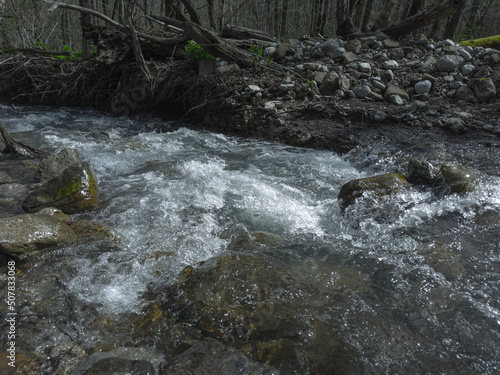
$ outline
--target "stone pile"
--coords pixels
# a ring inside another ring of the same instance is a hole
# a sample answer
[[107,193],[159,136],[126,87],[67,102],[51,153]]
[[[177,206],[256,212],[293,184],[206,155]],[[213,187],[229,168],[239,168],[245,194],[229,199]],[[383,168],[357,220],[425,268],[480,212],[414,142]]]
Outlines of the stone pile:
[[[280,110],[280,102],[295,101],[323,101],[333,100],[338,103],[351,98],[382,105],[382,109],[373,109],[368,117],[378,122],[387,118],[427,127],[438,126],[457,131],[463,131],[472,126],[500,135],[500,122],[493,118],[491,122],[474,112],[495,101],[500,83],[500,51],[491,48],[462,46],[450,40],[434,42],[424,37],[404,42],[395,42],[382,33],[373,36],[345,41],[339,38],[322,40],[306,37],[301,40],[291,38],[288,43],[275,44],[265,49],[262,64],[270,64],[271,59],[287,67],[294,74],[288,74],[277,87],[261,87],[257,84],[250,84],[241,94],[240,100],[249,100],[269,110]],[[412,114],[404,116],[390,116],[396,107],[409,109]],[[453,105],[463,110],[448,111]],[[488,112],[486,106],[482,114]]]

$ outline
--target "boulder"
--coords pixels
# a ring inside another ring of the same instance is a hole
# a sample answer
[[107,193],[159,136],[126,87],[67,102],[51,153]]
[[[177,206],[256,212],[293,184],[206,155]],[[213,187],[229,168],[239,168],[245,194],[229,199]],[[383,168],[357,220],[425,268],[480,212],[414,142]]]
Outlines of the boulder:
[[475,78],[470,80],[469,86],[473,91],[476,97],[482,102],[483,102],[491,98],[495,97],[497,92],[495,84],[491,78]]
[[12,178],[6,173],[2,171],[0,171],[0,185],[10,183],[12,182]]
[[52,154],[42,159],[38,167],[39,177],[40,182],[45,182],[50,180],[60,175],[63,170],[74,164],[82,163],[82,161],[77,151],[73,149],[67,148],[56,154]]
[[359,98],[364,98],[368,96],[371,92],[371,88],[367,85],[362,85],[364,86],[354,87],[353,90],[354,94]]
[[392,85],[388,86],[384,93],[384,98],[389,101],[391,96],[396,95],[402,98],[402,99],[409,100],[409,94],[404,90],[398,87],[398,86],[397,86]]
[[477,189],[481,181],[483,181],[488,177],[485,174],[473,168],[461,164],[449,162],[444,162],[441,167],[441,171],[447,184],[453,193],[463,194],[465,193],[472,192]]
[[416,94],[422,94],[429,93],[432,87],[432,83],[428,80],[424,80],[416,83],[414,88]]
[[390,173],[381,175],[349,181],[349,182],[343,185],[338,195],[339,204],[343,210],[354,203],[356,199],[367,193],[373,194],[374,196],[379,197],[400,192],[408,189],[411,186],[403,175],[396,173]]
[[[343,266],[334,266],[315,260],[307,261],[292,267],[278,267],[270,257],[233,253],[209,261],[197,269],[187,267],[174,285],[167,287],[161,305],[181,317],[188,324],[196,324],[204,336],[212,337],[224,342],[229,342],[238,347],[245,346],[252,359],[277,368],[287,369],[286,373],[334,373],[334,369],[342,368],[345,373],[363,373],[356,358],[361,354],[345,338],[339,329],[343,321],[342,313],[337,317],[336,309],[330,310],[335,303],[342,312],[347,308],[353,309],[348,319],[359,319],[359,324],[366,324],[364,318],[354,318],[359,312],[355,312],[356,299],[370,290],[368,276]],[[234,354],[220,345],[221,358],[233,358]],[[233,372],[219,372],[223,374],[241,373],[232,368]],[[212,360],[207,357],[203,361],[208,364]],[[244,357],[241,362],[250,364]]]
[[319,90],[322,95],[332,95],[336,92],[334,91],[339,88],[339,81],[340,75],[333,71],[330,71],[325,77],[319,87]]
[[73,230],[60,218],[51,214],[43,213],[37,213],[35,214],[25,214],[7,218],[0,219],[0,251],[7,255],[15,257],[28,254],[35,251],[49,248],[60,244],[74,240],[78,237]]
[[439,169],[433,166],[429,161],[412,158],[408,164],[408,182],[432,186],[437,184],[438,180],[439,173]]
[[452,72],[457,70],[462,66],[464,65],[465,61],[463,57],[455,55],[443,55],[437,62],[437,69],[441,72]]
[[[284,264],[268,257],[233,252],[208,261],[197,268],[187,267],[173,285],[154,288],[161,293],[150,307],[158,306],[199,331],[205,337],[210,337],[236,348],[252,360],[269,365],[283,374],[333,374],[338,372],[348,374],[377,373],[375,364],[363,360],[367,349],[377,348],[377,353],[393,361],[408,360],[407,354],[419,338],[409,332],[405,322],[400,322],[371,308],[358,308],[366,305],[366,298],[373,293],[369,276],[357,270],[312,259],[292,264]],[[199,353],[200,362],[216,368],[221,374],[240,373],[237,368],[232,367],[235,353],[219,344],[209,344],[222,362],[228,361],[228,370],[221,369],[206,356],[199,340],[189,353],[188,359]],[[168,322],[164,318],[159,318],[147,327],[154,332]],[[247,358],[241,358],[241,372],[245,374],[250,363]],[[381,347],[376,344],[390,339],[395,345]],[[203,374],[190,358],[185,364],[193,363],[194,374]],[[204,346],[208,344],[203,338]],[[178,362],[176,358],[170,363]]]
[[100,205],[99,194],[97,178],[93,170],[88,163],[84,162],[71,165],[65,169],[56,177],[44,182],[39,188],[29,194],[23,203],[23,209],[27,212],[35,212],[47,207],[54,207],[59,209],[68,214],[84,212],[92,210]]

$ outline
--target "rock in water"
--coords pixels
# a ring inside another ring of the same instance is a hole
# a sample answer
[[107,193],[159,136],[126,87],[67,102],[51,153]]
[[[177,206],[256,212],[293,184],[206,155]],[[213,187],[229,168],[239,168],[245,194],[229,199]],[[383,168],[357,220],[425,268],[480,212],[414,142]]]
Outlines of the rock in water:
[[478,187],[480,182],[486,178],[485,174],[473,168],[456,163],[448,162],[442,164],[441,170],[446,182],[454,193],[463,194],[474,191]]
[[96,208],[100,204],[97,178],[93,170],[88,163],[83,162],[74,164],[65,169],[60,175],[43,183],[41,187],[34,191],[27,197],[23,203],[23,209],[27,212],[35,212],[47,207],[55,207],[67,214],[71,214],[88,211]]
[[353,203],[358,198],[369,192],[379,197],[399,192],[409,188],[411,186],[403,175],[396,173],[387,174],[364,178],[350,181],[342,186],[338,196],[339,204],[343,210]]
[[0,219],[0,251],[10,256],[18,256],[30,253],[34,251],[45,249],[62,243],[72,241],[78,237],[75,233],[62,219],[49,214],[38,214],[24,214],[8,218]]

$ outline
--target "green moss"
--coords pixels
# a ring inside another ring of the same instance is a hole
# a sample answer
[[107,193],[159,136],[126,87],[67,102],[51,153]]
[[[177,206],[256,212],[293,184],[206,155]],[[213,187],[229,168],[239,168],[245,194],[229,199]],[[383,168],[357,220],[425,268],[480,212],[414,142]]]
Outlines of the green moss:
[[81,188],[82,183],[82,179],[80,178],[76,178],[78,179],[72,180],[70,184],[65,186],[61,186],[58,190],[56,196],[58,200],[62,199],[78,192]]
[[461,41],[460,40],[459,44],[465,47],[467,46],[476,47],[499,48],[500,48],[500,35],[495,35],[497,36],[493,36],[484,38]]

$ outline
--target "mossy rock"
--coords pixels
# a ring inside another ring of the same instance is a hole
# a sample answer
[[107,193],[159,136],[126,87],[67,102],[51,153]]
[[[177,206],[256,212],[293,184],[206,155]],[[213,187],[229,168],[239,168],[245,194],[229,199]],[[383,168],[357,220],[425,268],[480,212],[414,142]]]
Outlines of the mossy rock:
[[67,214],[79,213],[93,210],[100,205],[98,183],[97,178],[93,170],[87,162],[74,164],[67,168],[58,176],[50,180],[43,183],[41,187],[34,191],[27,197],[23,203],[23,209],[27,212],[36,212],[47,207],[55,207]]
[[495,35],[497,36],[491,36],[489,37],[476,39],[466,40],[458,42],[461,45],[465,47],[467,46],[476,47],[480,47],[491,48],[500,49],[500,35]]
[[409,189],[410,185],[404,176],[398,173],[387,173],[389,174],[379,175],[371,177],[353,180],[343,185],[338,195],[339,204],[343,210],[355,202],[357,198],[361,197],[365,194],[370,193],[376,197],[380,197],[400,192]]

